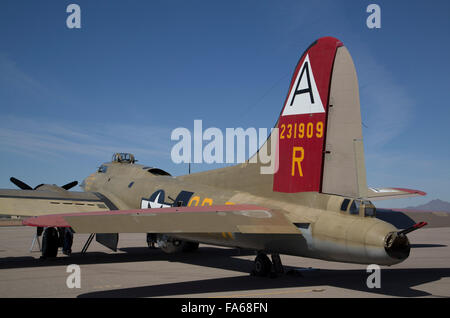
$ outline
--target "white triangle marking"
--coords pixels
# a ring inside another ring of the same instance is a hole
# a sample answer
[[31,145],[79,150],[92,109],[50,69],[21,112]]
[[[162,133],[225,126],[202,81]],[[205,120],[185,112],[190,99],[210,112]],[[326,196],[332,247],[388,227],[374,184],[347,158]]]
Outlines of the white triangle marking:
[[325,111],[316,84],[308,54],[300,68],[293,86],[289,94],[282,116],[293,115],[317,113],[324,113]]

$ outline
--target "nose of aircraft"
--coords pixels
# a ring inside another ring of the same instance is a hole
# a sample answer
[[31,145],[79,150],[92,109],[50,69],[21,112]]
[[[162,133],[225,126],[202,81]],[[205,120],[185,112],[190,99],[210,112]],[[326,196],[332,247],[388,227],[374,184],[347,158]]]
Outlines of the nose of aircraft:
[[391,232],[386,236],[385,241],[385,250],[388,255],[392,258],[396,259],[401,260],[408,258],[410,251],[410,244],[408,239],[406,235],[402,233],[395,232]]

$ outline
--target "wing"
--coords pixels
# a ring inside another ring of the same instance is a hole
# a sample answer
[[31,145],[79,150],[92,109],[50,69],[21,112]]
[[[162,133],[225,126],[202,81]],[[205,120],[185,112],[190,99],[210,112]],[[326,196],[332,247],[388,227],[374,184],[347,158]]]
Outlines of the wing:
[[20,216],[35,216],[48,214],[81,212],[98,211],[108,211],[117,209],[112,202],[100,193],[88,192],[78,192],[62,190],[60,191],[36,190],[26,190],[0,189],[0,214]]
[[277,234],[299,234],[300,230],[291,222],[287,218],[283,212],[252,205],[225,205],[221,206],[187,207],[142,209],[134,210],[123,210],[107,212],[100,212],[65,214],[41,216],[24,220],[22,224],[30,226],[45,226],[71,227],[77,233],[216,233],[225,232]]
[[403,198],[419,196],[425,196],[426,194],[425,192],[418,190],[409,189],[401,188],[368,188],[368,193],[367,198],[374,201],[377,200],[385,200],[390,199]]

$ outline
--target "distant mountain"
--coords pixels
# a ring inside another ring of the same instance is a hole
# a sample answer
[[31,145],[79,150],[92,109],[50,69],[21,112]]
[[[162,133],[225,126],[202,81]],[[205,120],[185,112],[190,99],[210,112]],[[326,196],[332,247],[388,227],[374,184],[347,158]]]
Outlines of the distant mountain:
[[413,210],[424,210],[428,211],[445,212],[450,212],[450,202],[443,201],[438,199],[435,199],[425,204],[412,207],[408,207],[404,209]]

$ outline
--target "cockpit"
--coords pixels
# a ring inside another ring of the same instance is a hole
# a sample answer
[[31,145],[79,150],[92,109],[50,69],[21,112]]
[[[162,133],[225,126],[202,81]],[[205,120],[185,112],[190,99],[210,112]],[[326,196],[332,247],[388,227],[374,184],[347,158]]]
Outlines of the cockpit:
[[348,199],[344,199],[341,205],[341,206],[340,210],[345,213],[347,213],[351,215],[358,215],[364,217],[375,217],[376,215],[376,208],[371,201],[366,200],[354,199],[355,200]]

